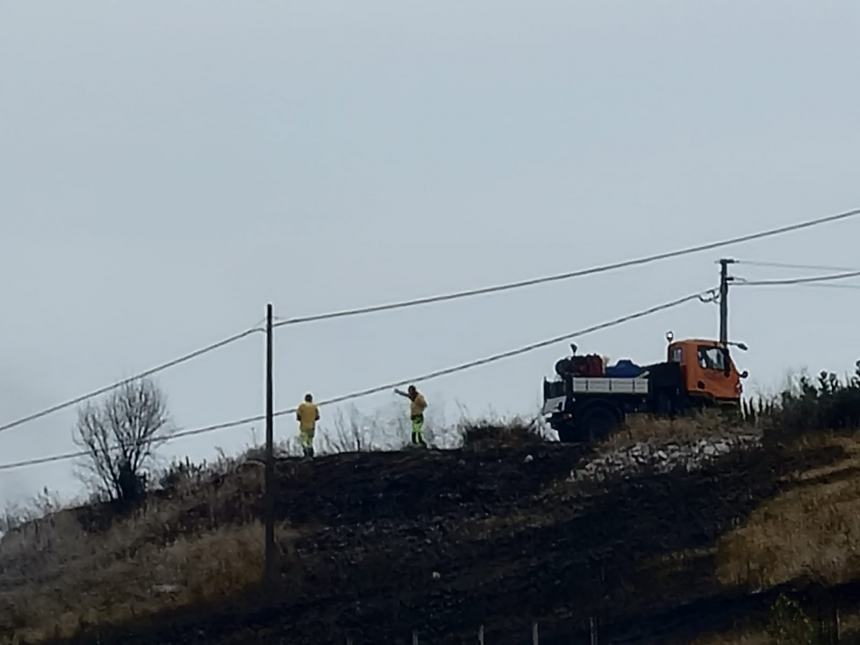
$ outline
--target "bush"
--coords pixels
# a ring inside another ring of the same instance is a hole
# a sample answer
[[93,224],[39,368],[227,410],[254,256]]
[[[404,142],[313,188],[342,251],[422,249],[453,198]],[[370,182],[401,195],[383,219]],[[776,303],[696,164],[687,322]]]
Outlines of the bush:
[[461,427],[462,443],[464,448],[479,449],[498,447],[519,447],[536,445],[547,441],[538,423],[526,423],[518,418],[508,423],[498,424],[487,421],[466,421]]
[[770,618],[767,631],[773,642],[779,645],[814,645],[816,641],[816,634],[812,623],[801,607],[799,603],[781,594],[772,607],[770,613]]
[[822,371],[815,380],[804,374],[799,377],[778,396],[773,398],[744,401],[743,412],[748,421],[760,426],[769,434],[788,436],[811,432],[827,430],[843,431],[860,429],[860,360],[855,373],[842,379],[832,372]]

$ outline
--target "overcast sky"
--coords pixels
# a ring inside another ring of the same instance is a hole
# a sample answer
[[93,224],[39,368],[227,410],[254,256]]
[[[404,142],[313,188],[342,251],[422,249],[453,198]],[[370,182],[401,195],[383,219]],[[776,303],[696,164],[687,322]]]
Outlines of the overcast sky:
[[[283,317],[425,295],[565,271],[813,218],[860,206],[860,3],[839,1],[642,2],[380,1],[233,2],[152,0],[141,3],[0,0],[0,339],[0,423],[123,377],[258,323],[269,300]],[[277,407],[293,406],[308,388],[321,398],[420,373],[580,328],[716,284],[718,251],[639,268],[467,301],[283,330],[276,335]],[[790,368],[849,370],[859,355],[860,290],[786,288],[734,290],[731,298],[732,336],[751,345],[738,362],[751,373],[750,386],[775,388]],[[161,375],[177,427],[192,427],[262,413],[263,341],[258,336]],[[426,385],[430,406],[533,415],[539,402],[541,379],[568,349],[562,345]],[[668,328],[678,336],[716,336],[718,308],[698,303],[581,339],[581,349],[644,362],[662,359]],[[734,258],[859,266],[860,219],[726,250]],[[38,457],[72,449],[73,409],[0,435],[0,462]],[[68,462],[0,473],[0,501],[28,497],[44,485],[72,496],[79,489]],[[217,446],[234,453],[251,440],[250,430],[241,428],[174,442],[163,453],[211,458]],[[737,275],[761,278],[804,274],[738,265]],[[393,404],[390,393],[363,401],[366,411]],[[276,427],[280,439],[295,434],[294,421],[285,418]]]

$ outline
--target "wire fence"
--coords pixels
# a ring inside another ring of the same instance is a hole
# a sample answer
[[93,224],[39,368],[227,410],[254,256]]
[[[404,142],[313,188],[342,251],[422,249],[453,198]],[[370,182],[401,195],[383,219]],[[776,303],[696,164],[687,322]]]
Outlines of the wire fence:
[[[503,635],[505,642],[510,642],[512,637],[523,644],[538,645],[554,645],[582,643],[584,645],[596,645],[610,642],[600,638],[600,624],[597,618],[593,616],[580,621],[568,622],[563,625],[536,621],[527,622],[520,631],[507,627],[495,633],[482,624],[477,626],[469,636],[460,633],[443,636],[436,632],[413,629],[410,634],[393,638],[394,643],[405,645],[427,645],[435,643],[441,638],[447,642],[456,639],[464,643],[476,643],[480,645],[491,645]],[[364,645],[369,641],[346,634],[341,642],[345,645]]]

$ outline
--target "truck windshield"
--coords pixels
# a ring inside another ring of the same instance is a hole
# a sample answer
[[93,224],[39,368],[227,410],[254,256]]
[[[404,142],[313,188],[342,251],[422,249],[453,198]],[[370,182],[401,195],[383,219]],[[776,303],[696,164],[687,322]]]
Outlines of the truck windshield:
[[701,346],[698,349],[698,356],[700,366],[705,369],[724,370],[725,366],[725,353],[721,348]]

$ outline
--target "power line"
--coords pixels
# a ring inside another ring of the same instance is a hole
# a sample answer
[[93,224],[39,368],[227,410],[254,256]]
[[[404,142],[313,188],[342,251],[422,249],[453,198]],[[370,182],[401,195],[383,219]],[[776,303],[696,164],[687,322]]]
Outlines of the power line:
[[[789,285],[775,285],[778,286],[793,286],[805,288],[823,288],[849,290],[860,290],[860,284],[845,284],[823,283],[799,283],[801,284]],[[734,286],[769,286],[767,285],[751,284],[747,283],[739,282]]]
[[790,279],[762,280],[747,280],[739,278],[735,278],[737,286],[771,286],[794,285],[800,285],[818,283],[823,283],[851,278],[860,276],[860,271],[851,271],[849,272]]
[[[559,274],[493,286],[398,302],[287,319],[278,321],[274,327],[327,320],[416,306],[511,290],[539,284],[570,279],[649,263],[782,234],[854,217],[860,214],[860,208],[841,213],[755,233],[620,262]],[[130,377],[0,426],[0,433],[4,432],[107,393],[126,384],[191,360],[263,330],[255,327],[246,331]]]
[[[154,442],[158,445],[182,438],[189,437],[257,422],[261,421],[265,418],[263,414],[233,421],[215,424],[193,429],[176,432],[160,438]],[[0,471],[8,470],[83,457],[90,454],[86,451],[78,451],[40,458],[26,460],[0,465]],[[281,414],[287,414],[286,410]]]
[[826,288],[835,289],[856,290],[860,290],[860,284],[841,284],[819,283],[812,284],[805,284],[795,285],[800,287],[809,288]]
[[136,381],[189,361],[262,331],[260,328],[252,328],[219,341],[159,365],[117,382],[52,406],[43,410],[26,416],[0,426],[0,433],[4,432],[70,407],[80,404],[90,399],[104,394]]
[[89,453],[83,452],[75,452],[71,453],[65,453],[41,458],[37,458],[4,464],[0,466],[0,471],[12,470],[32,466],[67,460],[73,459],[85,456]]
[[[412,383],[428,381],[523,354],[555,344],[559,342],[612,327],[682,305],[693,300],[700,300],[704,298],[704,293],[696,293],[603,323],[551,338],[526,345],[522,347],[461,364],[456,366],[438,370],[421,375],[356,392],[321,402],[329,405],[367,396]],[[290,413],[290,409],[277,414]]]
[[847,272],[859,270],[855,267],[842,267],[822,265],[806,264],[798,264],[774,262],[757,261],[738,259],[734,261],[737,264],[743,264],[752,266],[798,270],[842,271]]
[[[674,308],[694,300],[707,301],[704,292],[689,295],[602,323],[479,359],[405,379],[320,401],[319,405],[332,405],[365,397],[416,382],[425,382],[513,357],[552,345],[559,342],[616,326],[663,311]],[[241,419],[173,433],[159,440],[159,444],[182,438],[258,422],[265,419],[264,414]],[[0,465],[0,472],[31,466],[67,460],[87,456],[87,452],[81,451],[8,463]],[[295,413],[298,408],[292,407],[274,412],[275,418]]]
[[273,326],[278,327],[368,314],[501,292],[547,283],[566,280],[655,262],[676,257],[697,253],[787,233],[854,217],[860,214],[860,208],[845,212],[776,228],[676,250],[569,272],[492,286],[384,304],[291,318],[279,321]]

